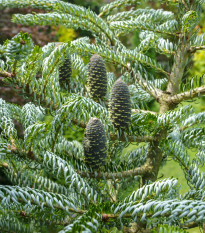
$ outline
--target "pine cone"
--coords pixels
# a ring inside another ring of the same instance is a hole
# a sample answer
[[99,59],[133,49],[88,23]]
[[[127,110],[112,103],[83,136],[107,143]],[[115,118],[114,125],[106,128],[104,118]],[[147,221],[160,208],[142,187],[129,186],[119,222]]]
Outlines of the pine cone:
[[98,98],[103,99],[103,97],[105,97],[107,90],[107,77],[105,64],[102,58],[98,54],[94,54],[91,58],[88,67],[88,79],[87,77],[88,90],[90,97],[95,100],[100,99]]
[[111,121],[115,127],[115,128],[119,129],[120,127],[122,130],[128,128],[131,121],[131,103],[129,90],[127,85],[120,79],[118,79],[114,84],[112,88],[109,104],[109,109]]
[[70,57],[66,57],[64,61],[59,68],[59,82],[61,87],[62,87],[66,84],[68,86],[70,86],[70,79],[72,72],[71,61]]
[[85,161],[87,165],[93,169],[96,169],[104,165],[105,165],[105,161],[107,154],[107,147],[105,131],[103,126],[101,122],[98,118],[91,118],[88,123],[85,130],[84,138],[83,142],[84,148]]

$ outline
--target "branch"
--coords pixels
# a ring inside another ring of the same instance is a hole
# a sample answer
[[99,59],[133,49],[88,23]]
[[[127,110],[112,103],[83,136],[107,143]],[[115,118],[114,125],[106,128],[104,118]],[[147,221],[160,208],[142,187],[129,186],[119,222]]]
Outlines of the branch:
[[198,222],[191,222],[184,224],[180,224],[180,227],[184,229],[189,229],[193,228],[198,227],[200,223]]
[[192,53],[194,53],[198,50],[202,50],[205,49],[205,46],[201,46],[195,47],[196,46],[191,46],[189,50],[188,51]]
[[182,0],[182,2],[184,5],[186,9],[186,11],[189,11],[189,7],[185,0]]
[[149,114],[148,113],[150,114],[157,115],[157,112],[155,112],[147,110],[135,109],[130,110],[133,112],[131,113],[142,113],[140,112],[145,113]]
[[[88,211],[85,210],[79,209],[76,209],[66,206],[66,209],[71,212],[81,214],[83,214]],[[61,206],[54,204],[53,203],[53,207],[56,209],[60,210],[64,210]],[[43,202],[43,206],[49,208],[50,208],[52,207],[45,202]],[[38,205],[34,200],[30,200],[31,204],[34,205]],[[18,202],[22,203],[26,203],[24,200],[19,198],[18,201]]]
[[15,60],[13,66],[13,71],[11,73],[4,71],[0,71],[0,76],[5,77],[7,77],[12,78],[16,76],[16,70],[17,64],[17,60]]
[[4,162],[1,162],[0,165],[0,167],[2,167],[6,169],[10,168],[9,167],[8,163]]
[[13,77],[13,74],[5,71],[0,71],[0,76],[5,77],[13,78],[11,77]]
[[149,174],[152,172],[153,168],[150,164],[151,164],[151,161],[148,159],[146,163],[140,167],[138,167],[134,169],[126,171],[118,172],[114,173],[108,172],[102,173],[104,172],[95,173],[97,172],[90,172],[90,173],[78,171],[78,174],[82,175],[80,176],[82,177],[86,177],[100,179],[106,178],[107,179],[120,179],[132,176],[142,175]]
[[[82,176],[82,177],[86,177],[100,179],[104,178],[109,179],[120,179],[132,176],[143,175],[148,175],[152,173],[153,169],[152,162],[152,158],[148,158],[145,164],[140,167],[137,167],[131,170],[113,173],[109,172],[102,173],[104,172],[100,172],[96,174],[96,172],[86,172],[78,171],[76,172]],[[23,152],[25,157],[38,162],[39,163],[43,162],[42,161],[40,157],[34,156],[33,151],[21,151],[22,152]],[[11,149],[11,152],[16,153],[20,153],[20,151],[18,148],[12,148],[8,147],[8,149]],[[0,167],[8,168],[8,164],[3,162],[1,164],[0,162]]]
[[197,88],[196,88],[192,90],[188,91],[178,94],[174,95],[175,96],[170,97],[170,102],[177,104],[185,100],[191,99],[198,96],[199,94],[204,95],[205,93],[205,85],[202,86]]
[[[141,74],[138,71],[138,77],[136,81],[137,81],[139,85],[153,97],[157,100],[158,100],[160,96],[163,96],[163,91],[155,87],[150,85],[146,80],[142,78]],[[135,73],[135,70],[133,70],[131,71]]]
[[116,183],[112,181],[114,180],[107,180],[108,191],[107,189],[106,192],[109,196],[112,202],[115,203],[117,202],[117,195],[118,191],[113,184],[114,183]]
[[12,77],[15,77],[16,76],[16,72],[17,64],[18,60],[15,60],[13,66]]
[[[50,97],[45,96],[44,100],[43,98],[42,100],[42,95],[38,93],[33,91],[33,89],[31,93],[30,94],[29,87],[29,83],[30,82],[26,83],[24,88],[21,87],[23,86],[17,86],[24,90],[27,95],[27,97],[29,97],[33,98],[33,95],[31,94],[35,94],[37,99],[40,99],[41,100],[41,104],[46,108],[48,107],[48,103],[51,109],[55,111],[56,110],[58,110],[59,106],[59,105],[55,103],[55,104],[48,98]],[[3,71],[0,71],[0,76],[4,77],[13,78],[14,78],[16,74],[15,73],[11,73]],[[33,101],[38,103],[39,104],[37,101],[38,100],[33,100]],[[6,79],[4,80],[4,79],[1,81],[7,81]],[[18,81],[17,77],[16,80],[17,81]]]
[[186,40],[185,40],[183,35],[181,35],[178,41],[178,48],[174,57],[174,62],[172,68],[170,78],[167,87],[166,91],[172,94],[173,95],[178,93],[180,89],[180,86],[181,82],[188,59],[188,55],[187,50],[189,50],[189,45],[187,44],[187,40],[188,42],[190,38],[190,35],[187,36]]
[[[151,136],[131,136],[127,135],[127,138],[129,142],[149,142],[153,141],[153,137]],[[126,136],[125,138],[124,134],[118,137],[118,135],[116,134],[112,135],[114,134],[110,133],[110,138],[111,140],[126,141]]]

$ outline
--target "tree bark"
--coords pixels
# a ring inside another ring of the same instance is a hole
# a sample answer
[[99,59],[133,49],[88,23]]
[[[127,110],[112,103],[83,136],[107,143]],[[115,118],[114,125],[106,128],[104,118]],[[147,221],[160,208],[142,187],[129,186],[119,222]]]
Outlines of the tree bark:
[[162,159],[162,152],[160,148],[159,147],[160,140],[158,140],[150,143],[150,149],[148,155],[148,160],[150,160],[150,163],[153,168],[152,171],[152,173],[144,174],[146,175],[142,176],[142,186],[146,184],[147,184],[148,180],[149,181],[155,182],[157,180],[158,174]]
[[183,42],[183,38],[182,38],[179,44],[178,49],[175,56],[175,60],[173,65],[172,70],[166,91],[172,95],[178,94],[180,87],[181,82],[184,72],[185,67],[188,59],[187,47],[186,46]]

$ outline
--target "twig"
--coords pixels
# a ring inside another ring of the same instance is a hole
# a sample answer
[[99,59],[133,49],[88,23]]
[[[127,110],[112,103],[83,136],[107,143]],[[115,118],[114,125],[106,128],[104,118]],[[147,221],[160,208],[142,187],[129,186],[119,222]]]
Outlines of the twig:
[[12,77],[15,77],[16,75],[17,61],[18,60],[15,60],[13,66]]
[[1,167],[8,169],[9,167],[8,163],[4,162],[1,162],[0,164],[0,168]]
[[149,174],[151,173],[153,168],[150,164],[150,160],[148,160],[145,164],[140,167],[137,167],[131,170],[123,171],[114,173],[108,172],[103,173],[103,172],[96,173],[92,172],[84,172],[78,171],[78,173],[79,175],[80,173],[81,177],[86,177],[100,179],[106,178],[107,179],[120,179],[132,176],[142,175]]
[[[153,97],[157,100],[159,99],[159,97],[163,95],[163,91],[157,88],[152,85],[149,84],[146,80],[142,78],[140,73],[138,73],[138,75],[137,80],[136,80],[139,85]],[[135,70],[133,69],[132,68],[132,73],[135,74]]]
[[148,113],[150,114],[157,115],[157,112],[155,112],[147,110],[136,109],[132,109],[132,113],[142,113],[140,112],[145,113],[149,114]]
[[106,192],[114,204],[115,203],[117,202],[117,198],[116,191],[114,188],[114,186],[112,184],[112,180],[107,180],[108,191],[107,189]]
[[192,53],[195,53],[196,51],[205,49],[205,46],[199,46],[197,47],[193,46],[189,48],[191,49],[187,50]]
[[175,95],[170,97],[170,102],[177,104],[185,100],[191,99],[198,96],[199,94],[204,95],[205,93],[205,85],[202,86],[189,91],[178,94]]
[[[54,150],[57,139],[59,133],[61,128],[61,125],[59,125],[57,129],[55,134],[53,143],[51,148],[51,152],[54,152]],[[65,116],[62,121],[64,121],[67,116]]]
[[12,73],[11,73],[4,71],[0,71],[0,76],[5,77],[13,78],[12,77]]
[[149,142],[153,141],[153,137],[151,136],[131,136],[127,135],[127,140],[126,139],[126,138],[123,133],[122,135],[118,137],[118,135],[110,133],[110,139],[113,140],[123,141],[127,141],[128,140],[130,142]]
[[198,226],[199,226],[200,223],[198,222],[189,222],[191,223],[181,224],[180,227],[184,229],[189,229],[194,228]]
[[185,0],[182,0],[182,2],[184,5],[186,9],[186,11],[189,11],[189,8]]

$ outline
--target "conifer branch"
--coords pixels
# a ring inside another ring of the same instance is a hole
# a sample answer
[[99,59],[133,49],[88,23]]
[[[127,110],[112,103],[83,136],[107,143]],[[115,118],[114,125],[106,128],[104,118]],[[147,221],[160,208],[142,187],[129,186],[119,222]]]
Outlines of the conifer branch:
[[188,51],[192,53],[194,53],[199,50],[204,50],[205,48],[205,46],[201,46],[195,47],[196,46],[191,46],[189,50]]
[[118,172],[114,173],[108,172],[102,173],[104,172],[98,172],[100,173],[94,172],[89,172],[91,173],[83,172],[80,171],[77,173],[81,175],[81,177],[86,177],[98,179],[117,179],[119,180],[128,177],[140,175],[141,176],[146,175],[151,173],[153,168],[150,164],[150,160],[148,160],[146,164],[145,164],[140,167],[135,168],[131,170]]
[[145,113],[149,114],[148,113],[153,115],[157,115],[157,112],[155,112],[147,110],[136,109],[132,109],[132,113],[140,113],[141,112],[147,114]]
[[[148,28],[141,25],[139,26],[141,27],[136,27],[135,29],[139,29],[147,31],[147,30],[154,33],[158,33],[163,35],[163,34],[168,36],[172,36],[173,38],[173,36],[178,37],[180,37],[180,32],[171,32],[165,31],[154,29]],[[132,30],[134,31],[134,29]]]
[[189,11],[189,7],[186,1],[187,0],[182,0],[182,2],[184,5],[186,9],[186,11]]
[[129,5],[139,3],[135,0],[116,0],[110,3],[105,5],[106,6],[101,7],[101,11],[99,15],[98,16],[98,17],[102,17],[106,15],[111,11],[116,8],[120,8],[118,7],[125,5]]
[[[157,100],[164,95],[163,91],[161,89],[157,88],[152,85],[149,84],[146,80],[142,78],[141,74],[138,72],[137,76],[137,80],[136,80],[139,85],[145,90],[153,97]],[[132,72],[135,72],[133,69]]]
[[190,223],[186,223],[180,224],[180,227],[184,229],[189,229],[194,228],[200,226],[200,223],[194,222],[188,222]]
[[181,81],[184,71],[188,57],[187,50],[188,50],[187,46],[183,40],[183,38],[180,38],[179,42],[180,40],[179,46],[174,58],[174,64],[173,64],[171,73],[167,88],[167,90],[165,90],[173,95],[178,93],[179,91]]
[[0,76],[5,77],[12,78],[13,77],[12,73],[11,73],[4,71],[0,71]]
[[[118,179],[118,180],[129,177],[134,176],[141,175],[139,176],[147,175],[151,174],[153,170],[152,161],[152,160],[148,158],[145,164],[140,167],[137,167],[133,169],[124,171],[116,172],[117,173],[108,172],[102,173],[104,172],[95,173],[97,172],[88,172],[78,171],[77,173],[82,177],[86,177],[98,179]],[[13,147],[12,148],[11,153],[15,153],[19,155],[22,158],[28,158],[39,163],[42,163],[42,159],[38,156],[34,155],[33,151],[32,150],[28,151],[21,151],[20,149]],[[6,169],[8,169],[9,165],[5,162],[1,162],[0,165],[0,167],[2,167]]]
[[[56,204],[53,204],[53,207],[56,209],[61,210],[65,210],[65,208],[67,212],[71,212],[80,214],[84,214],[86,211],[87,210],[75,209],[67,206],[63,206],[64,208],[61,207],[62,205],[61,206]],[[25,197],[24,199],[22,198],[16,198],[18,202],[23,204],[24,202],[25,204]],[[51,208],[51,205],[47,204],[49,203],[43,202],[43,206],[49,208]],[[30,203],[33,205],[37,205],[38,207],[39,203],[37,204],[34,200],[30,200]]]
[[[153,138],[152,136],[131,136],[127,135],[127,138],[129,142],[150,142],[154,139]],[[110,133],[110,139],[113,140],[123,141],[127,141],[124,135],[122,135],[118,137],[118,135]]]
[[170,102],[178,104],[179,103],[185,100],[188,100],[196,97],[200,95],[204,95],[205,93],[205,85],[202,86],[197,88],[195,88],[192,90],[188,91],[178,94],[175,95],[170,97]]

